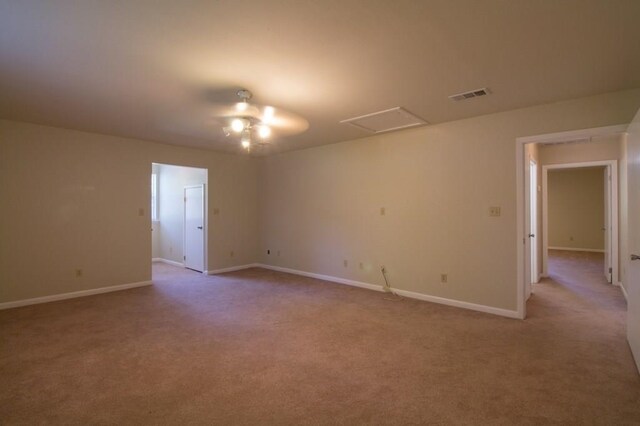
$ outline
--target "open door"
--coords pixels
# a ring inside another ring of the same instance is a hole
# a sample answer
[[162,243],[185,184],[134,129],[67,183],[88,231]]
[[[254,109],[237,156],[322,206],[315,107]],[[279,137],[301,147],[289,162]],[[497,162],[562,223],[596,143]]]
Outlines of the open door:
[[204,272],[204,251],[205,225],[204,216],[205,210],[204,193],[204,185],[196,185],[194,186],[188,186],[184,188],[184,262],[185,267],[200,272]]
[[537,220],[537,196],[536,192],[537,186],[537,168],[534,159],[526,159],[525,164],[525,224],[527,232],[525,236],[525,249],[527,261],[525,263],[525,301],[529,298],[532,292],[532,283],[538,282],[537,259],[536,228]]
[[604,248],[605,252],[604,261],[604,273],[608,283],[612,283],[612,273],[613,269],[612,256],[612,207],[611,170],[610,166],[604,167],[604,207],[605,205],[603,230],[604,234]]
[[531,283],[537,283],[539,279],[538,262],[538,243],[537,243],[539,235],[537,227],[538,220],[537,193],[538,184],[537,169],[537,165],[534,160],[530,160],[530,231],[529,235],[531,270]]

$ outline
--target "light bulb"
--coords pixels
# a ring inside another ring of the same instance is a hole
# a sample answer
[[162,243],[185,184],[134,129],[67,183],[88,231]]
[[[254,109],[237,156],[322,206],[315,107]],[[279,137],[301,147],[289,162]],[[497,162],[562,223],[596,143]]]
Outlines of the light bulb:
[[250,146],[250,141],[246,140],[242,140],[241,144],[243,148],[248,149]]
[[266,106],[264,110],[263,119],[263,120],[265,123],[269,123],[273,120],[275,111],[273,107],[269,106]]
[[237,133],[242,132],[245,126],[244,120],[237,118],[235,119],[233,119],[231,125],[232,130]]
[[271,128],[265,125],[263,125],[259,127],[259,129],[258,133],[260,137],[264,139],[269,137],[271,133]]
[[236,110],[239,111],[245,111],[248,107],[248,103],[245,101],[244,101],[236,104]]

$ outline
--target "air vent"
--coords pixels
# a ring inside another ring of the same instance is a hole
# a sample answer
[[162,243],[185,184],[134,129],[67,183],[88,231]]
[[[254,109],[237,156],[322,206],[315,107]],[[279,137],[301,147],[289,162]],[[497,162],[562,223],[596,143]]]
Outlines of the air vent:
[[394,108],[365,115],[340,121],[340,123],[344,123],[375,133],[382,133],[400,129],[428,124],[426,121],[400,107]]
[[473,98],[477,97],[484,96],[490,93],[489,89],[485,88],[479,88],[481,89],[477,89],[466,92],[453,95],[449,96],[449,98],[455,101],[459,101]]

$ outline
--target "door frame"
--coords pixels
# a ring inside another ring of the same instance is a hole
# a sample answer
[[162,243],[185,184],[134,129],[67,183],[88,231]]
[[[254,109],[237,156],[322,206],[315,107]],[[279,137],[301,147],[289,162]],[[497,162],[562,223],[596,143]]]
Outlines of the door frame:
[[599,167],[603,166],[608,168],[611,177],[610,188],[611,193],[608,201],[611,206],[605,206],[606,209],[610,209],[611,215],[611,254],[612,284],[617,284],[619,277],[619,252],[619,220],[618,209],[619,205],[618,196],[618,160],[603,160],[599,161],[581,162],[546,165],[542,166],[542,205],[543,249],[542,257],[543,276],[548,276],[548,173],[549,170],[567,169],[593,167]]
[[[206,184],[191,185],[183,186],[183,256],[186,256],[186,236],[187,232],[186,227],[186,193],[188,189],[193,189],[197,188],[202,190],[202,206],[203,228],[203,269],[201,273],[208,274],[207,261],[207,228],[208,230],[207,221],[207,209]],[[186,268],[186,262],[183,262]]]
[[526,259],[525,241],[526,229],[526,217],[529,213],[525,207],[525,171],[524,162],[528,160],[525,156],[525,145],[535,143],[567,142],[596,137],[626,133],[628,124],[616,125],[586,129],[519,137],[515,141],[516,147],[515,151],[516,173],[516,244],[517,296],[517,308],[518,318],[522,319],[526,318],[526,294],[525,287],[527,281],[526,277],[530,275],[530,267],[526,263],[530,263],[530,259]]

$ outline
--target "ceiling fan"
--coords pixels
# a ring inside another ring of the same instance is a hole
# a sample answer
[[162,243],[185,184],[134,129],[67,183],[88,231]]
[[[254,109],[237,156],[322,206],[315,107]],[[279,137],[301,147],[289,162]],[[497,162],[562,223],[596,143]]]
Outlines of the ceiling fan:
[[239,140],[241,147],[248,152],[255,148],[269,145],[274,138],[300,133],[308,128],[308,121],[296,114],[272,106],[255,104],[249,102],[253,96],[249,90],[243,89],[236,91],[239,101],[233,104],[221,105],[214,106],[212,111],[222,125],[222,130],[225,136]]

